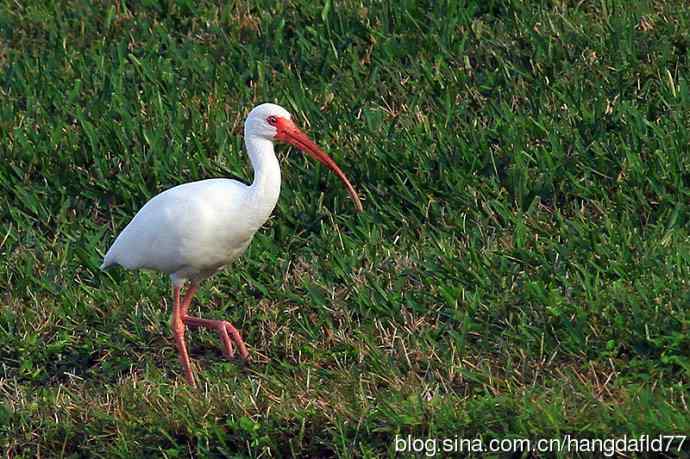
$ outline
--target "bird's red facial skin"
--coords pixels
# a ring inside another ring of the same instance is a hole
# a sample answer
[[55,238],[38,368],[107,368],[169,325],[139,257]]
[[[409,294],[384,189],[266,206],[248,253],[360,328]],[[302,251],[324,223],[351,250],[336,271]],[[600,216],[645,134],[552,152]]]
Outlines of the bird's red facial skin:
[[353,200],[358,211],[363,211],[363,207],[357,194],[350,182],[334,161],[305,134],[290,119],[281,117],[276,117],[275,124],[277,131],[275,137],[276,140],[293,145],[330,169],[339,177],[348,190]]
[[288,131],[298,129],[292,120],[282,117],[271,116],[267,118],[267,122],[271,125],[275,127],[277,131],[275,137],[275,139],[281,142],[289,143],[287,135]]

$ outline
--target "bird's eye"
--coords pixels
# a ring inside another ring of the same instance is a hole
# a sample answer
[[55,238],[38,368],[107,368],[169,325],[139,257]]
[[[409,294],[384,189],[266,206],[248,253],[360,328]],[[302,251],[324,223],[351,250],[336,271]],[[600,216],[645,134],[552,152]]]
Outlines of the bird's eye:
[[277,124],[277,117],[272,115],[265,120],[267,121],[269,125],[274,126]]

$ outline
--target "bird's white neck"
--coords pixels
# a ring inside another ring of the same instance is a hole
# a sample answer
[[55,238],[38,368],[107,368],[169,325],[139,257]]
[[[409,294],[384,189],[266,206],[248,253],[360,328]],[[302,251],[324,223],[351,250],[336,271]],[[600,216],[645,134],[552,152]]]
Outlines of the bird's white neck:
[[281,178],[279,163],[275,155],[273,142],[264,138],[250,135],[245,137],[246,148],[254,171],[254,179],[248,190],[247,204],[252,225],[258,229],[268,218],[274,209],[280,194]]

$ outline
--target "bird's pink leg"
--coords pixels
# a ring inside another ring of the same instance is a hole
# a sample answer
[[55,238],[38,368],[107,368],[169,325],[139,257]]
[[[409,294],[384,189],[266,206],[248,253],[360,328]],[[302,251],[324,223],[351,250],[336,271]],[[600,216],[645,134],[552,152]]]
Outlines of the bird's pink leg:
[[224,352],[227,358],[232,359],[235,353],[232,341],[233,339],[238,347],[240,355],[244,360],[248,360],[248,352],[241,336],[239,332],[230,322],[222,320],[213,320],[205,319],[189,316],[187,313],[192,297],[198,288],[196,284],[192,283],[188,289],[184,298],[181,304],[181,319],[184,324],[193,327],[204,327],[216,330],[224,346]]
[[186,295],[182,303],[180,300],[180,287],[174,287],[173,292],[173,312],[171,326],[175,339],[180,359],[185,375],[186,380],[190,385],[195,386],[194,376],[191,369],[191,365],[184,338],[185,326],[182,313],[184,301],[191,301],[191,296],[189,290]]

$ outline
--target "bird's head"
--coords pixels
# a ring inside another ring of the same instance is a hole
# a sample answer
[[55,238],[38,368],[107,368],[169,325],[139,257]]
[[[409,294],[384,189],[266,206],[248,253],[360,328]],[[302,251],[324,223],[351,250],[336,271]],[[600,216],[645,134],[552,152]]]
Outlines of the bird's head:
[[304,133],[300,130],[292,120],[289,112],[282,107],[272,103],[264,103],[254,108],[249,114],[245,123],[245,137],[256,136],[275,142],[289,143],[326,166],[339,177],[347,189],[353,200],[358,211],[363,211],[361,202],[355,190],[345,175],[333,160],[314,142]]
[[255,107],[249,114],[245,123],[245,136],[255,136],[264,138],[272,141],[279,140],[279,119],[282,127],[284,119],[291,122],[291,114],[282,107],[275,104],[265,103]]

